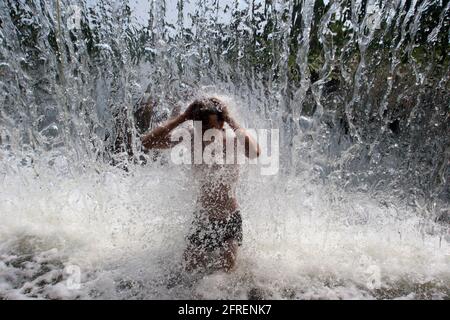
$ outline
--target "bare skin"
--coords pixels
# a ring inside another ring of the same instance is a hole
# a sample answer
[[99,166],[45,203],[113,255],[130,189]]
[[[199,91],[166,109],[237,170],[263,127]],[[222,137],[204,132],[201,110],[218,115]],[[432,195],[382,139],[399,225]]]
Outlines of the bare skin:
[[[234,181],[217,181],[211,180],[201,182],[199,198],[197,200],[200,205],[208,214],[211,219],[226,219],[239,208],[236,196],[232,191],[232,183],[238,180],[238,175],[231,177]],[[209,129],[218,129],[222,133],[223,139],[223,145],[226,146],[227,138],[224,132],[225,121],[235,133],[234,142],[235,146],[239,143],[245,144],[245,156],[251,159],[259,156],[260,152],[260,147],[256,142],[230,115],[225,105],[222,108],[223,122],[215,115],[209,115],[207,123],[203,123],[202,132],[194,132],[194,134],[202,134]],[[193,120],[193,114],[195,106],[191,104],[185,112],[167,121],[142,137],[143,146],[148,149],[165,149],[170,148],[181,142],[174,142],[170,140],[170,135],[173,130],[186,121]],[[220,250],[220,258],[218,262],[218,267],[226,272],[230,272],[235,268],[238,244],[236,240],[228,240]],[[184,259],[186,263],[186,270],[191,271],[200,267],[207,268],[206,263],[207,258],[204,250],[193,245],[189,244],[184,253]],[[203,142],[203,149],[210,143],[208,142]]]

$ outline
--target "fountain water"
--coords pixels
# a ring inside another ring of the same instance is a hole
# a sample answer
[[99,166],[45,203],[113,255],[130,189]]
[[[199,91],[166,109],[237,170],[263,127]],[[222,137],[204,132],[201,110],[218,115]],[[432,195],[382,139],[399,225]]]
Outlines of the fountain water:
[[[450,298],[449,180],[450,139],[449,130],[449,36],[450,4],[439,0],[293,0],[105,1],[61,0],[43,1],[0,0],[0,233],[0,299],[32,297],[57,298],[248,298],[254,295],[275,298]],[[239,257],[239,266],[234,274],[210,274],[189,285],[166,286],[168,280],[180,261],[192,208],[193,196],[187,169],[171,164],[167,152],[142,152],[138,135],[186,106],[194,97],[206,94],[226,95],[232,110],[247,128],[280,128],[280,172],[274,176],[259,176],[258,171],[247,167],[241,182],[239,195],[244,221],[244,244]]]

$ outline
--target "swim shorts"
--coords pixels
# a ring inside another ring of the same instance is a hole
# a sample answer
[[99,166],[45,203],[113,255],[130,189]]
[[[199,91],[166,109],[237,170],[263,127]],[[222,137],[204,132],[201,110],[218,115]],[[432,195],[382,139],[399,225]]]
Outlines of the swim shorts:
[[223,247],[228,240],[235,240],[240,247],[243,239],[242,226],[242,220],[240,212],[236,211],[225,219],[211,219],[202,211],[198,211],[194,216],[194,220],[188,240],[191,244],[206,250],[209,251]]

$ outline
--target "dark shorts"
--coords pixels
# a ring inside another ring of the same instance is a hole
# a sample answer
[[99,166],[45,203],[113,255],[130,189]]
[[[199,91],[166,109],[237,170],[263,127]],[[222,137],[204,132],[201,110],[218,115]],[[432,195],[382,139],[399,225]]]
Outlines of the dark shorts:
[[195,214],[193,223],[190,234],[187,238],[190,244],[208,251],[224,247],[224,246],[228,240],[235,240],[240,247],[243,239],[242,226],[242,220],[240,212],[236,211],[227,218],[223,220],[209,219],[206,214],[199,212]]

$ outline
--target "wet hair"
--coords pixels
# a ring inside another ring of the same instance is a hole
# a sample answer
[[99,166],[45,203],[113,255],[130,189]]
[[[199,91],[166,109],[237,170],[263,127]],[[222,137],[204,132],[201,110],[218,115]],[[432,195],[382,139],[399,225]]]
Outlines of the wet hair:
[[207,99],[196,100],[192,103],[194,104],[193,119],[195,121],[200,121],[204,124],[208,123],[210,115],[216,115],[219,121],[224,121],[224,118],[222,110],[223,103],[219,99],[215,98],[205,98]]

